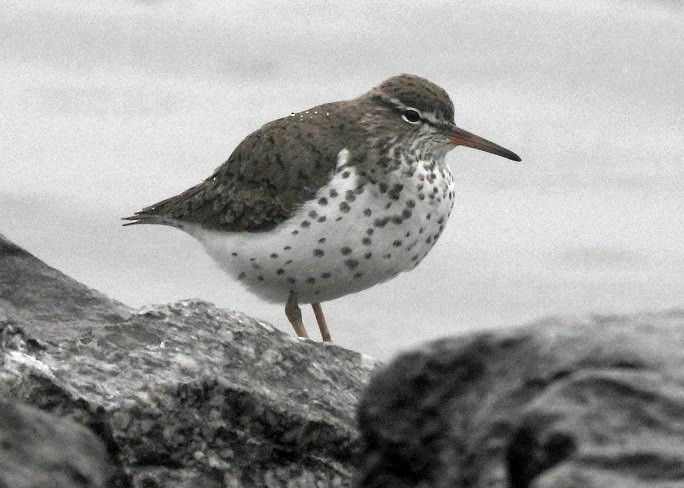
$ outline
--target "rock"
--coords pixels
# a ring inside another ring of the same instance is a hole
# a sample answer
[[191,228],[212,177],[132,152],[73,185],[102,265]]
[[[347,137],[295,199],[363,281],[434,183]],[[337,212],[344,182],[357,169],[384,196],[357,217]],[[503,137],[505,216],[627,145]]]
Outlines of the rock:
[[9,321],[19,323],[26,332],[43,338],[58,341],[64,338],[73,338],[95,326],[120,322],[131,316],[131,308],[79,283],[44,263],[0,234],[0,323]]
[[112,468],[104,444],[90,431],[70,420],[60,419],[36,409],[18,402],[0,399],[0,472],[0,486],[18,488],[50,487],[55,488],[104,488],[111,475]]
[[[0,399],[0,482],[0,487],[91,486],[154,488],[349,487],[356,475],[356,488],[461,487],[559,488],[568,487],[670,488],[684,485],[684,309],[625,316],[597,316],[586,319],[550,319],[527,326],[436,341],[401,356],[377,372],[359,407],[360,438],[354,418],[356,406],[375,363],[362,355],[332,345],[296,339],[250,317],[195,300],[134,310],[66,277],[0,236]],[[39,481],[51,469],[55,485]]]
[[91,429],[104,443],[118,471],[109,479],[110,486],[157,487],[345,487],[350,485],[359,442],[354,418],[357,401],[375,363],[369,358],[333,345],[299,340],[246,316],[199,301],[187,301],[133,310],[66,277],[8,241],[0,238],[0,385],[0,397],[19,399],[59,417],[71,419]]
[[374,377],[360,405],[359,421],[364,449],[357,487],[497,487],[526,488],[601,487],[642,488],[684,486],[684,308],[664,312],[622,316],[597,316],[586,319],[550,319],[523,327],[436,341],[396,358]]

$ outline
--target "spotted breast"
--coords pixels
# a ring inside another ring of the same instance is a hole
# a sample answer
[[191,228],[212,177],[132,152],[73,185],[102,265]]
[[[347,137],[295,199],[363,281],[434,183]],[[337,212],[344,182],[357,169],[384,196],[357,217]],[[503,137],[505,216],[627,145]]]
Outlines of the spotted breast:
[[301,303],[314,303],[330,300],[371,287],[417,266],[441,235],[453,205],[454,192],[452,176],[443,158],[436,161],[403,160],[399,166],[378,181],[372,181],[357,172],[356,167],[343,164],[351,154],[345,149],[339,153],[337,168],[329,183],[320,189],[314,198],[302,205],[292,217],[267,233],[250,233],[216,232],[195,225],[185,229],[202,243],[206,251],[224,271],[239,280],[253,292],[266,300],[277,302],[285,301],[291,290],[296,292]]

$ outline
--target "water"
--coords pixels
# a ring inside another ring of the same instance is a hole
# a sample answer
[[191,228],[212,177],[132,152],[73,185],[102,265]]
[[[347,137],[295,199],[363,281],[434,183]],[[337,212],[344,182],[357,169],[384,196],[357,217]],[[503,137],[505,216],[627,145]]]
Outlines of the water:
[[[381,358],[431,337],[490,327],[505,327],[549,314],[634,311],[682,305],[684,293],[684,129],[683,10],[668,2],[589,1],[584,3],[498,2],[380,2],[372,7],[346,1],[333,5],[304,2],[259,6],[250,3],[124,2],[24,2],[0,0],[0,155],[0,231],[58,269],[133,306],[196,297],[245,312],[289,330],[282,308],[262,303],[218,271],[196,242],[175,229],[144,227],[121,229],[118,218],[187,188],[210,174],[244,136],[268,120],[330,100],[354,97],[393,74],[407,72],[422,75],[443,86],[455,100],[457,124],[519,153],[522,164],[459,147],[447,157],[458,182],[455,209],[440,242],[415,271],[368,291],[324,305],[333,337],[338,343]],[[309,309],[304,315],[313,336],[316,324]]]

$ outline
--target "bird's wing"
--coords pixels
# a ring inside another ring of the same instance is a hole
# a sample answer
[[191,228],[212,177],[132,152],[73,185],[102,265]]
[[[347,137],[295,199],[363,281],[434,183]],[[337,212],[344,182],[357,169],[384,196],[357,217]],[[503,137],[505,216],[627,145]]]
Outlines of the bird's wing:
[[338,154],[355,135],[354,124],[345,123],[344,118],[336,117],[334,122],[326,113],[331,103],[304,112],[270,122],[251,134],[240,143],[225,163],[215,170],[214,174],[199,184],[177,195],[147,207],[124,220],[130,221],[127,225],[142,223],[158,223],[170,225],[181,222],[191,222],[212,230],[239,231],[264,231],[276,226],[287,218],[300,206],[315,195],[318,189],[326,184],[334,173]]

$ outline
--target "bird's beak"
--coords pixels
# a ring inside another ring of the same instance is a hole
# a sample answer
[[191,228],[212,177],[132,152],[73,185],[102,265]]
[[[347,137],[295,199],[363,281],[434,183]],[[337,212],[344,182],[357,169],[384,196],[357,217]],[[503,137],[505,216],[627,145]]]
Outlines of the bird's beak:
[[516,154],[492,142],[452,125],[449,131],[448,135],[450,143],[457,146],[460,145],[469,147],[491,153],[515,161],[521,161],[520,157]]

